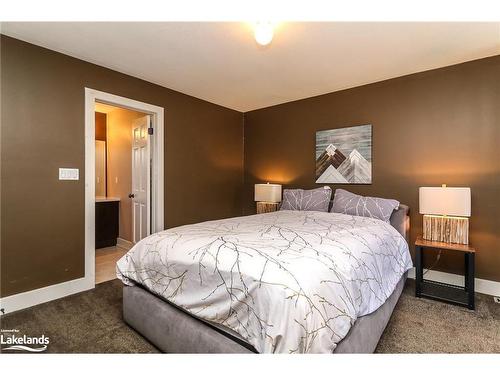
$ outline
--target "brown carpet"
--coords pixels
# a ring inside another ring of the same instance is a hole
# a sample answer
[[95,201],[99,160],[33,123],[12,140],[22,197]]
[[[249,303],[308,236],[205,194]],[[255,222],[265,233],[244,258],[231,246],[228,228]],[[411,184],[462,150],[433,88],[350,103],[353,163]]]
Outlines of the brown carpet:
[[122,319],[122,284],[118,279],[96,285],[95,289],[36,306],[0,317],[0,328],[5,329],[19,329],[19,335],[38,336],[44,334],[51,339],[46,352],[57,353],[142,353],[159,352],[156,348],[132,329],[127,326]]
[[492,296],[476,293],[476,310],[472,311],[465,308],[443,303],[414,296],[414,280],[408,279],[405,288],[381,339],[376,350],[379,353],[500,353],[500,304],[495,303]]
[[[123,322],[121,313],[122,301],[120,281],[116,280],[100,284],[93,290],[50,302],[21,311],[8,314],[0,318],[1,329],[18,329],[20,335],[39,335],[44,334],[50,338],[48,352],[57,353],[152,353],[159,352],[156,348]],[[500,353],[500,304],[495,304],[491,296],[476,294],[476,311],[429,300],[414,298],[413,280],[408,280],[402,296],[385,331],[377,348],[377,353]]]

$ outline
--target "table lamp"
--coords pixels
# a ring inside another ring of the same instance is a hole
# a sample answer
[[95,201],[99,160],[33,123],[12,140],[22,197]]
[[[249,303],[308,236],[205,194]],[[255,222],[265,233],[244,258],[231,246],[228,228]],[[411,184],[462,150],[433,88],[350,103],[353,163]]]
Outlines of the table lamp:
[[423,215],[423,237],[425,240],[464,244],[468,244],[469,240],[469,219],[471,212],[471,193],[470,188],[449,187],[443,185],[440,187],[419,187],[419,212]]
[[280,202],[282,198],[282,186],[278,184],[273,184],[267,183],[265,184],[255,184],[255,192],[254,199],[257,203],[257,213],[263,213],[276,211]]

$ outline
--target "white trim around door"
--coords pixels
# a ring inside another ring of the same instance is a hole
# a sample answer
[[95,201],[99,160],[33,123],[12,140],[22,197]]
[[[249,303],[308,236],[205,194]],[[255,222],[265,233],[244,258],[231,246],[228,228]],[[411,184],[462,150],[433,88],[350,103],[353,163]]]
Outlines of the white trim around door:
[[150,232],[152,233],[163,230],[164,226],[164,109],[161,107],[85,87],[85,279],[90,279],[95,286],[95,103],[98,102],[144,113],[151,116],[151,125],[153,129],[153,134],[150,138],[150,154],[152,162],[151,171],[151,203],[147,213],[151,216]]
[[85,219],[85,270],[84,277],[6,297],[0,299],[0,307],[3,313],[9,313],[90,289],[95,288],[95,113],[95,103],[99,102],[145,113],[151,115],[153,131],[151,139],[151,156],[152,160],[151,177],[152,186],[151,199],[153,203],[151,207],[152,213],[151,232],[163,231],[164,225],[164,108],[89,88],[85,88]]

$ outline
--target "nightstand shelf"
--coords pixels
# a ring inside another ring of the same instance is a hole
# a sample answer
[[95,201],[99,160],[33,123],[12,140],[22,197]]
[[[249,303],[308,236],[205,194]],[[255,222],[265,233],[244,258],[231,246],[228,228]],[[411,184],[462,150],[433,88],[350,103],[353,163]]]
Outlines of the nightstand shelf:
[[463,287],[437,282],[429,280],[424,280],[421,285],[420,297],[423,297],[436,300],[468,307],[468,294]]
[[[425,240],[420,237],[415,241],[416,257],[416,289],[415,293],[416,297],[423,297],[466,307],[474,311],[474,265],[475,249],[468,245],[439,242]],[[464,287],[423,279],[424,249],[442,249],[460,252],[464,254],[465,272],[465,283]]]

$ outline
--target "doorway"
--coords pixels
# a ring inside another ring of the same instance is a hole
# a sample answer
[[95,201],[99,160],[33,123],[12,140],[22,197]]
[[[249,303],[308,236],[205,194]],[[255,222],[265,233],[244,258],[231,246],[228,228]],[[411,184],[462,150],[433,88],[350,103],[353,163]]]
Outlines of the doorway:
[[[85,89],[85,156],[85,279],[94,284],[115,278],[114,272],[116,263],[136,242],[152,233],[163,230],[163,108],[91,89]],[[104,117],[104,131],[102,123]]]

